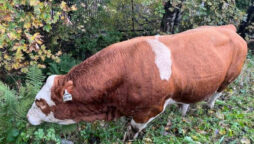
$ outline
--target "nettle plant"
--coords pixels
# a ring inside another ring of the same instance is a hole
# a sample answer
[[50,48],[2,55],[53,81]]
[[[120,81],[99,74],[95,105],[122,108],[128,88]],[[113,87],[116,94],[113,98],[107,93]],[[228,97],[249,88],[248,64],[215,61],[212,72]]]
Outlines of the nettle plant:
[[46,33],[52,30],[51,26],[61,20],[64,22],[66,21],[67,17],[66,13],[73,10],[77,10],[75,6],[70,7],[63,1],[60,3],[56,3],[51,0],[47,1],[33,0],[11,0],[13,1],[0,0],[0,68],[3,68],[8,71],[14,70],[16,71],[27,72],[30,65],[36,65],[40,68],[44,68],[45,66],[43,63],[46,58],[52,59],[56,61],[59,61],[58,55],[62,53],[61,52],[53,54],[50,50],[48,50],[44,44],[43,37],[42,33]]

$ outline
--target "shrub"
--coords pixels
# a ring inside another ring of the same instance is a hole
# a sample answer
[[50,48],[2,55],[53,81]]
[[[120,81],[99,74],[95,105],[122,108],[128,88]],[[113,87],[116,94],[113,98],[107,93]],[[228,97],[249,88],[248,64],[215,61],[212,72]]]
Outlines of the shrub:
[[28,72],[27,77],[27,81],[25,86],[21,86],[19,90],[18,91],[12,90],[6,85],[1,82],[0,83],[0,110],[1,108],[0,115],[0,143],[4,142],[3,141],[8,143],[15,142],[16,138],[21,134],[21,130],[26,128],[26,114],[32,103],[36,94],[39,90],[42,84],[42,81],[44,78],[41,71],[37,68],[35,67],[31,67]]
[[50,1],[30,0],[14,0],[12,1],[0,0],[0,63],[0,67],[8,71],[12,70],[17,71],[27,72],[30,65],[36,65],[41,68],[45,68],[44,61],[47,57],[48,58],[58,61],[58,55],[53,53],[49,50],[44,45],[42,32],[48,32],[52,30],[51,26],[58,21],[60,17],[65,20],[63,13],[66,13],[74,8],[75,11],[75,7],[69,8],[66,3],[62,1],[61,4]]
[[64,74],[68,73],[71,68],[76,65],[80,63],[80,61],[75,59],[76,58],[71,57],[71,55],[65,54],[64,54],[60,57],[60,61],[59,63],[52,61],[54,62],[49,63],[49,65],[47,69],[45,69],[45,73],[47,73],[47,75],[60,74]]
[[244,14],[245,13],[241,11],[237,8],[234,0],[223,1],[219,0],[195,0],[193,1],[185,1],[182,8],[183,14],[181,22],[179,28],[178,26],[179,31],[183,31],[189,29],[204,25],[218,25],[233,24],[236,26],[238,26],[243,18]]
[[17,90],[10,89],[9,87],[0,81],[0,110],[1,108],[0,115],[0,143],[17,143],[21,144],[26,143],[61,143],[61,136],[65,136],[72,132],[76,131],[77,125],[61,126],[62,125],[51,124],[43,125],[35,127],[28,124],[26,116],[27,113],[32,104],[37,93],[40,89],[45,78],[39,68],[35,66],[29,68],[29,70],[26,76],[26,84],[22,86]]

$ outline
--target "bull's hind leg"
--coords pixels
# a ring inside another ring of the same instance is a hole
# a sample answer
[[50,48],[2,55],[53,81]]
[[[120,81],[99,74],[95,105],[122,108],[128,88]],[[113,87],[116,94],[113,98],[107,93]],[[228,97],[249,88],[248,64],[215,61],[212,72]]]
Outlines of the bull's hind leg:
[[215,101],[223,94],[221,93],[216,92],[215,94],[210,97],[207,104],[208,104],[209,108],[212,108],[210,109],[214,108]]
[[190,104],[181,104],[181,112],[182,116],[185,116],[188,110]]

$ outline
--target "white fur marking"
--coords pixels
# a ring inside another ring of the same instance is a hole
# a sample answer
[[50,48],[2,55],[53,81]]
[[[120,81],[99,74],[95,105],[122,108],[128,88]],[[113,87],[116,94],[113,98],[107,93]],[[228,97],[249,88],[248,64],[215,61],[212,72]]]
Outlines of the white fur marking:
[[62,124],[64,125],[76,123],[76,122],[70,119],[61,120],[54,117],[54,116],[53,112],[51,112],[47,115],[44,114],[38,106],[34,103],[33,103],[32,107],[28,112],[27,117],[29,122],[33,125],[38,125],[42,123],[43,121],[55,123]]
[[209,98],[208,102],[208,106],[211,108],[213,108],[216,101],[216,99],[217,99],[223,94],[221,93],[216,92],[216,93]]
[[181,110],[182,116],[185,116],[188,110],[190,104],[182,104]]
[[49,76],[45,84],[41,89],[36,96],[36,98],[37,100],[44,99],[47,103],[49,106],[54,106],[55,104],[55,103],[51,98],[51,89],[53,85],[54,81],[56,75],[51,75],[53,76]]
[[157,41],[160,37],[160,35],[158,33],[156,36],[155,34],[155,39],[157,39]]
[[164,80],[169,80],[170,77],[172,72],[171,69],[172,64],[171,57],[171,53],[168,47],[157,39],[154,40],[152,39],[147,40],[147,41],[151,47],[153,51],[155,54],[155,62],[159,70],[161,79]]

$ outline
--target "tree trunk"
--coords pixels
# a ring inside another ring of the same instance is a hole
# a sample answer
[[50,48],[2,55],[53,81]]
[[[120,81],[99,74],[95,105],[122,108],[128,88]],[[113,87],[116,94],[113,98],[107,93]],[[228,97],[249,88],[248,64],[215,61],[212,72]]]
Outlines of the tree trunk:
[[254,23],[254,5],[253,5],[249,7],[247,11],[247,19],[246,21],[242,21],[238,30],[238,32],[244,39],[246,36],[246,34],[254,35],[253,30],[249,30],[248,27],[249,26],[253,23]]
[[175,32],[175,27],[178,26],[181,19],[181,9],[183,1],[178,6],[174,6],[172,5],[170,0],[164,4],[164,8],[165,12],[162,19],[161,24],[161,31],[168,33],[170,33],[174,34]]

